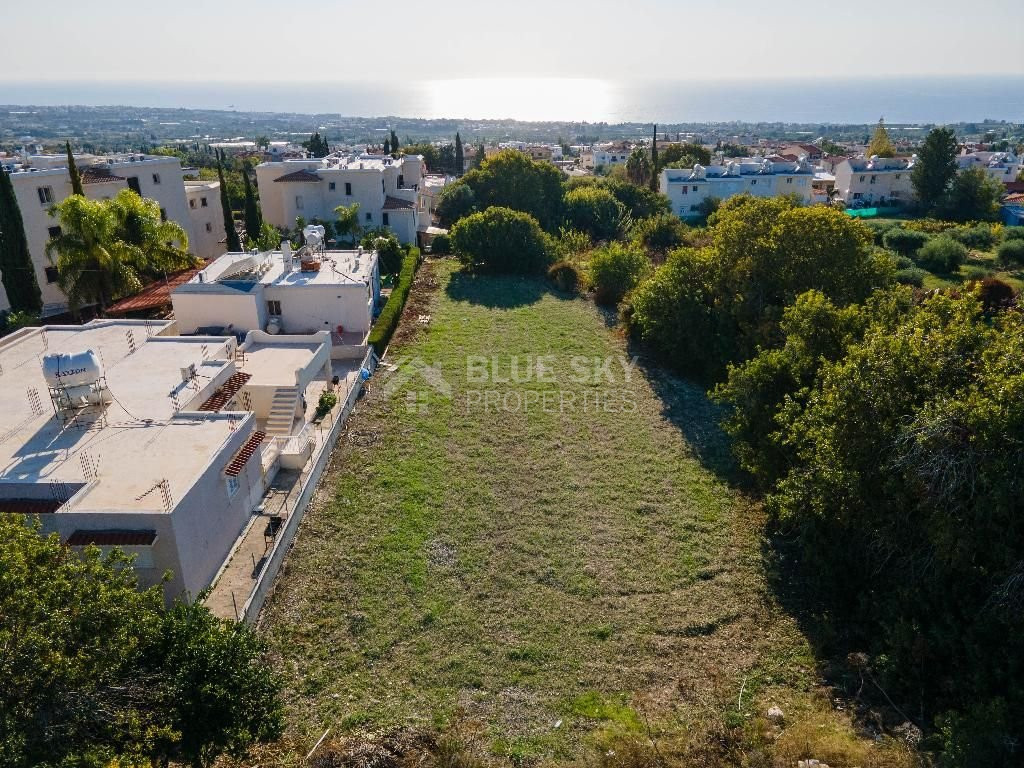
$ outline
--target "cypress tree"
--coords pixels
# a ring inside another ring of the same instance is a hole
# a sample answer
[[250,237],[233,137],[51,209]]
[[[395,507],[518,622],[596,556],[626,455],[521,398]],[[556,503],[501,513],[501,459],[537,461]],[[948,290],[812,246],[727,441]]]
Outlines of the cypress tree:
[[396,132],[392,129],[390,133],[391,145],[391,153],[397,153],[399,148],[399,141]]
[[244,213],[244,218],[247,236],[248,240],[255,241],[259,238],[262,228],[262,219],[260,209],[255,197],[250,178],[250,168],[248,163],[245,163],[243,169],[243,179],[245,196]]
[[75,163],[69,141],[66,144],[68,163],[68,167],[72,188],[72,194],[84,196],[84,191],[80,174]]
[[383,146],[383,154],[387,155],[391,153],[391,149],[390,138],[385,138]]
[[461,176],[464,172],[464,152],[459,132],[457,132],[455,139],[455,158],[455,176]]
[[10,178],[6,170],[0,168],[0,277],[8,298],[12,310],[37,314],[42,310],[42,298],[28,246],[21,214]]
[[217,163],[218,177],[220,185],[220,198],[225,229],[227,250],[230,252],[242,252],[242,246],[235,228],[223,171],[223,152],[218,149],[217,158]]
[[651,155],[651,163],[652,169],[650,183],[650,188],[654,191],[659,191],[659,185],[658,178],[660,171],[658,161],[657,138],[657,125],[653,125],[653,135]]
[[485,158],[485,147],[483,143],[481,143],[478,148],[477,153],[474,164],[474,167],[479,168],[483,162]]

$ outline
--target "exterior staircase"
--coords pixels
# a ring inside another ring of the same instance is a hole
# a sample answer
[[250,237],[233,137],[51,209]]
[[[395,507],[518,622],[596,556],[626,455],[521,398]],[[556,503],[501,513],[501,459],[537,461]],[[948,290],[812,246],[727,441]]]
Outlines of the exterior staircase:
[[275,391],[266,425],[266,432],[268,436],[277,437],[287,437],[291,435],[299,394],[298,387],[278,387]]

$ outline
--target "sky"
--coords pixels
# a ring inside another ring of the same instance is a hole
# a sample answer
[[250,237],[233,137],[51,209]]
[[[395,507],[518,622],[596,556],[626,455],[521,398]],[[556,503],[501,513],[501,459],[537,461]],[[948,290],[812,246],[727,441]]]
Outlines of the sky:
[[485,0],[388,0],[381,2],[338,0],[179,0],[173,3],[148,0],[51,0],[42,6],[24,2],[9,4],[0,15],[0,104],[3,81],[284,82],[374,82],[404,80],[543,77],[665,81],[921,75],[1024,74],[1024,17],[1019,0],[894,0],[881,4],[747,0],[586,0],[518,0],[498,3]]

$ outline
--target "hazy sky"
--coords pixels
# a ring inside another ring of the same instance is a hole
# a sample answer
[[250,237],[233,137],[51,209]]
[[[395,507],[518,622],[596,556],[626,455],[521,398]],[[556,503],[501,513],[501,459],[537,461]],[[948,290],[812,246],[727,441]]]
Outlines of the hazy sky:
[[1020,0],[893,0],[883,3],[740,0],[572,0],[518,0],[498,3],[485,0],[386,0],[382,2],[322,0],[185,0],[157,2],[150,0],[55,0],[39,5],[29,2],[7,3],[0,17],[0,80],[329,81],[543,76],[633,79],[713,79],[830,76],[1006,73],[1024,75],[1024,17]]

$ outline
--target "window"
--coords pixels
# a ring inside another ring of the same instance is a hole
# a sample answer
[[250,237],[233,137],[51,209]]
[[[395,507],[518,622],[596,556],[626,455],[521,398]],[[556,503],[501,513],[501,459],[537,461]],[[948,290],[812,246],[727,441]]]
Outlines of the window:
[[226,484],[228,496],[230,499],[237,493],[240,487],[237,477],[231,476],[226,476]]
[[352,195],[352,187],[351,183],[347,182],[345,184],[345,193],[348,197]]
[[44,271],[47,281],[47,283],[51,284],[57,282],[59,278],[59,273],[57,267],[52,266],[44,267]]
[[875,184],[877,179],[877,177],[876,175],[872,175],[870,179],[870,184]]
[[157,173],[153,173],[152,176],[153,184],[158,186],[161,182],[160,175]]
[[696,186],[692,186],[692,192],[696,193],[697,191],[698,193],[698,187]]
[[62,230],[59,225],[55,226],[48,227],[48,235],[50,239],[54,239],[61,236]]
[[859,178],[860,183],[861,182],[863,182],[866,180],[866,176],[865,175],[861,175]]
[[189,200],[189,205],[190,209],[195,209],[196,207],[196,202],[193,198]]
[[372,213],[368,211],[365,215],[365,220],[368,222],[372,222]]
[[167,213],[165,208],[160,208],[160,213],[161,221],[167,221]]
[[389,215],[387,212],[383,212],[385,213],[382,213],[382,223],[384,227],[389,226]]
[[895,174],[895,179],[898,180],[901,178],[901,174]]
[[335,191],[336,187],[336,182],[329,182],[329,190],[331,191]]
[[53,202],[53,198],[52,187],[47,186],[37,188],[37,192],[41,205],[46,205]]
[[862,197],[862,193],[858,192],[856,192],[852,195],[853,199],[861,199]]
[[689,190],[688,186],[683,186],[680,191],[681,194],[684,195],[688,194]]
[[751,180],[751,186],[753,186],[757,184],[757,180],[756,179],[752,179],[754,180]]
[[137,176],[127,177],[127,184],[130,189],[141,196],[141,190],[139,180]]
[[201,207],[208,207],[208,201],[206,197],[202,197],[201,200]]
[[788,184],[792,184],[793,180],[792,177],[787,177],[786,179],[786,183]]
[[398,188],[404,188],[404,176],[401,174],[399,174],[398,179]]
[[295,208],[298,210],[303,210],[304,206],[303,198],[300,194],[295,197]]
[[281,308],[281,304],[279,300],[267,300],[267,307],[269,315],[274,316],[281,316],[282,313]]
[[210,222],[206,222],[205,227],[206,232],[208,232],[208,233],[212,232],[212,225]]

